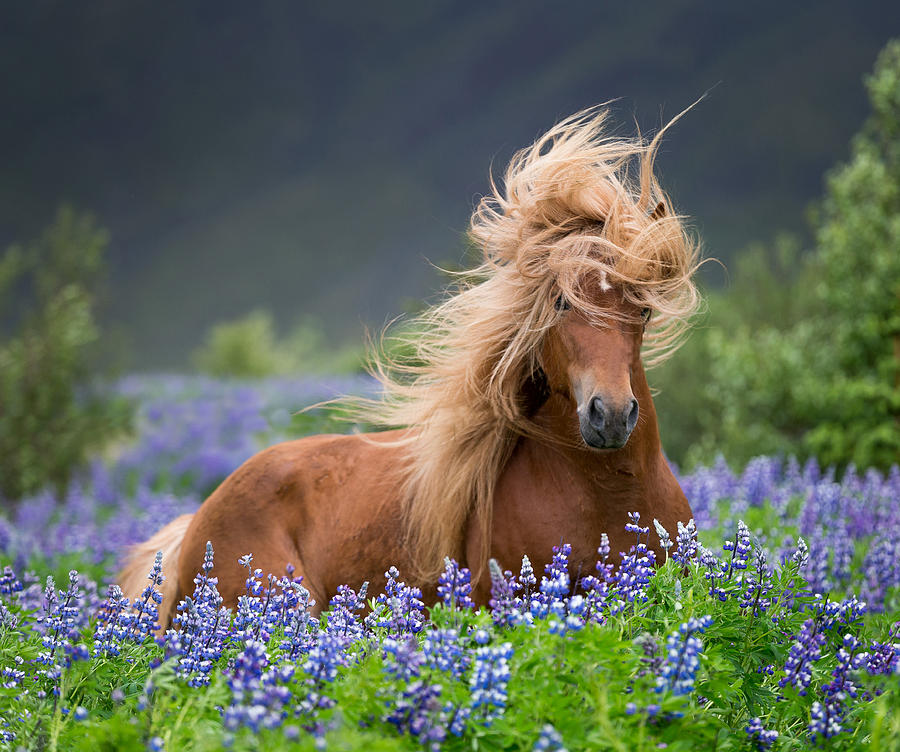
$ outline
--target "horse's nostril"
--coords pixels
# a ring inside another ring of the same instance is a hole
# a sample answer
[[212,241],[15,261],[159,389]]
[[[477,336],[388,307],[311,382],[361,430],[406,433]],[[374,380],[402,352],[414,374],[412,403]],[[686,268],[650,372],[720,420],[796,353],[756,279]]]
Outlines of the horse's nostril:
[[588,416],[588,420],[590,424],[595,430],[600,431],[603,429],[605,422],[603,401],[598,397],[594,397],[589,404]]
[[637,400],[633,398],[631,402],[631,408],[626,419],[626,427],[629,432],[632,431],[636,424],[639,413],[639,406]]

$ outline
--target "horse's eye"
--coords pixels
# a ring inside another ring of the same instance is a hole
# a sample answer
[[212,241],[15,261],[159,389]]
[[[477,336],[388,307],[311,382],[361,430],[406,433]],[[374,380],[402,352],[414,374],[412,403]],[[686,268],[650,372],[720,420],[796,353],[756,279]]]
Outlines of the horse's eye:
[[652,309],[648,307],[642,309],[641,314],[641,318],[644,324],[648,323],[651,317],[652,313]]
[[556,298],[555,305],[556,311],[565,311],[570,309],[570,305],[566,298],[561,294]]

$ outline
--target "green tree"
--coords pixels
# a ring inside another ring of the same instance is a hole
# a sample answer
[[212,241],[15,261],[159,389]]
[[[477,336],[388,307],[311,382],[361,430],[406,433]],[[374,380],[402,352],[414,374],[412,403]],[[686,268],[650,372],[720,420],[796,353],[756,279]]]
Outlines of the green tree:
[[94,319],[94,296],[102,277],[104,252],[108,241],[106,232],[98,228],[93,218],[63,207],[52,224],[33,244],[9,247],[0,261],[0,298],[6,310],[0,310],[12,322],[8,336],[0,342],[0,496],[15,500],[50,483],[64,487],[72,471],[92,452],[128,423],[128,409],[123,403],[106,401],[91,388],[91,348],[100,335]]

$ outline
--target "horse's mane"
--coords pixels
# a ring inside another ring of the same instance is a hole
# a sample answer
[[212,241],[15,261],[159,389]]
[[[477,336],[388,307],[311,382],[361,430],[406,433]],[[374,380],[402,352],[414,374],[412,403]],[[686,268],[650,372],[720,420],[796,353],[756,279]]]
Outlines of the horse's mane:
[[[584,280],[601,278],[620,287],[631,302],[654,311],[645,339],[645,359],[654,364],[672,352],[700,298],[691,278],[698,264],[697,248],[654,176],[653,163],[664,127],[653,140],[611,138],[604,133],[605,109],[592,108],[565,119],[512,158],[500,188],[491,178],[492,195],[482,198],[472,216],[469,236],[484,258],[477,267],[460,275],[455,291],[440,304],[419,315],[404,342],[413,355],[399,358],[376,352],[372,369],[384,386],[381,399],[356,403],[355,415],[380,426],[407,426],[411,429],[400,442],[406,451],[403,486],[406,533],[422,578],[435,579],[445,555],[462,555],[467,521],[472,517],[487,542],[495,483],[519,436],[533,433],[528,394],[538,367],[543,338],[559,314],[553,302],[561,292],[575,308],[599,319],[610,312],[596,308]],[[476,569],[484,562],[469,562]]]

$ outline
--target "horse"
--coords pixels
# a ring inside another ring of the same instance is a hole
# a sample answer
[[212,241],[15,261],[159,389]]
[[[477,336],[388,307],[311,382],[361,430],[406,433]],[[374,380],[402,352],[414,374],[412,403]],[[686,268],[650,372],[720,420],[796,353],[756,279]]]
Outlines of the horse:
[[671,354],[700,302],[693,278],[699,262],[697,243],[655,177],[654,159],[668,123],[652,139],[611,137],[606,131],[608,110],[600,106],[567,117],[513,157],[499,186],[492,173],[489,191],[472,213],[469,237],[482,256],[477,266],[460,275],[445,300],[421,314],[406,341],[413,355],[404,359],[376,352],[372,371],[382,383],[380,397],[342,402],[352,416],[386,430],[344,435],[318,435],[277,444],[253,456],[231,474],[193,514],[177,518],[145,542],[133,547],[118,582],[131,598],[141,590],[157,550],[163,552],[162,629],[170,622],[177,602],[191,593],[209,541],[214,548],[219,590],[225,605],[234,607],[245,588],[246,573],[237,559],[252,552],[254,566],[279,576],[290,563],[321,610],[341,585],[371,583],[369,593],[377,592],[387,568],[395,565],[433,603],[446,556],[471,569],[474,601],[485,605],[490,597],[489,559],[514,569],[526,554],[537,567],[549,560],[553,545],[570,543],[572,571],[590,572],[605,532],[613,553],[628,551],[634,537],[624,531],[629,511],[657,520],[670,531],[693,515],[662,451],[655,409],[644,369]]

